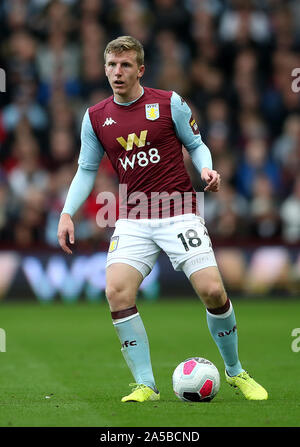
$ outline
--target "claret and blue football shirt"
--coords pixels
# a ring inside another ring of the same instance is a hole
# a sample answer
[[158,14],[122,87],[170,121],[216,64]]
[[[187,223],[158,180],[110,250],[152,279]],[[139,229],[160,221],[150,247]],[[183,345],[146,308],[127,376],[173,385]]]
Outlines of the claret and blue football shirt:
[[[81,139],[81,149],[78,162],[79,168],[72,182],[64,208],[63,212],[73,215],[85,200],[91,191],[102,157],[106,153],[116,171],[120,184],[126,184],[128,197],[134,193],[139,192],[149,198],[154,192],[171,194],[176,192],[180,194],[192,193],[193,211],[195,211],[196,202],[195,193],[184,164],[182,149],[182,143],[190,154],[195,166],[200,174],[203,167],[212,168],[212,161],[210,151],[203,142],[196,122],[188,105],[176,92],[159,90],[145,87],[140,97],[129,103],[117,103],[112,96],[87,109],[82,122]],[[125,203],[129,211],[135,204]]]

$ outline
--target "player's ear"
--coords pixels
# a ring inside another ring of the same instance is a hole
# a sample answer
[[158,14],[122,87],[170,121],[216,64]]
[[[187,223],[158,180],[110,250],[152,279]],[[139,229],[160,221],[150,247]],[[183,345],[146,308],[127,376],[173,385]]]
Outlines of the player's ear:
[[144,74],[145,70],[145,66],[143,65],[141,65],[138,70],[138,78],[140,79]]

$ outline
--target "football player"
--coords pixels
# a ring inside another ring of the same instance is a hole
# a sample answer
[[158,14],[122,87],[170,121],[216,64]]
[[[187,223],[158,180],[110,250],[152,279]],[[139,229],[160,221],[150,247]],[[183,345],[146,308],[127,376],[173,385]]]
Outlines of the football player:
[[[142,281],[151,271],[161,250],[167,254],[175,270],[183,270],[206,309],[208,327],[224,361],[226,379],[229,384],[240,389],[247,400],[266,400],[269,394],[242,367],[238,354],[238,341],[236,321],[233,306],[225,291],[205,224],[197,209],[197,198],[184,164],[182,145],[187,149],[196,168],[206,185],[204,191],[218,192],[220,185],[220,175],[213,169],[210,151],[201,138],[198,127],[186,102],[175,91],[165,91],[141,86],[141,80],[145,71],[143,46],[132,36],[122,36],[108,43],[104,53],[106,74],[113,93],[110,97],[89,108],[83,118],[81,137],[81,147],[78,170],[71,184],[58,226],[58,240],[65,253],[71,253],[74,242],[74,226],[72,217],[89,195],[92,190],[102,156],[106,153],[118,175],[120,184],[126,185],[127,195],[115,226],[107,259],[106,278],[106,295],[110,309],[113,323],[121,343],[121,350],[135,380],[130,394],[122,398],[122,402],[140,402],[156,400],[160,398],[152,370],[149,345],[146,331],[136,305],[136,295]],[[127,200],[133,195],[136,200]],[[137,199],[140,199],[137,213]]]

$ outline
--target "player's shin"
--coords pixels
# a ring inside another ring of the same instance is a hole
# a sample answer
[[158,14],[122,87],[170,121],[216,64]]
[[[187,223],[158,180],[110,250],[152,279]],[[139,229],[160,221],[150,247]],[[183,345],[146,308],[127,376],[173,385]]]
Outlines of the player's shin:
[[132,373],[136,383],[147,385],[156,391],[155,382],[152,369],[149,345],[147,334],[141,318],[137,310],[136,305],[134,307],[117,312],[112,312],[113,323],[121,343],[121,350],[125,360],[129,368]]
[[238,355],[238,341],[236,321],[235,315],[232,304],[228,298],[226,303],[222,308],[212,309],[207,309],[207,321],[208,327],[224,361],[227,373],[231,376],[235,376],[243,371]]

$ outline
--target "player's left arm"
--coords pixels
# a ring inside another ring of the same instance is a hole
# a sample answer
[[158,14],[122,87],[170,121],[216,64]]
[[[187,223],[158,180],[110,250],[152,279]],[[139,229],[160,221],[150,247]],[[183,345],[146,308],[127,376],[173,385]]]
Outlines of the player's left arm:
[[171,109],[172,117],[178,138],[179,138],[189,153],[193,163],[197,170],[200,174],[203,181],[207,183],[204,191],[211,191],[216,192],[219,190],[221,181],[219,173],[212,168],[212,157],[209,149],[202,140],[201,137],[198,126],[192,115],[191,109],[183,99],[174,91],[171,98]]

